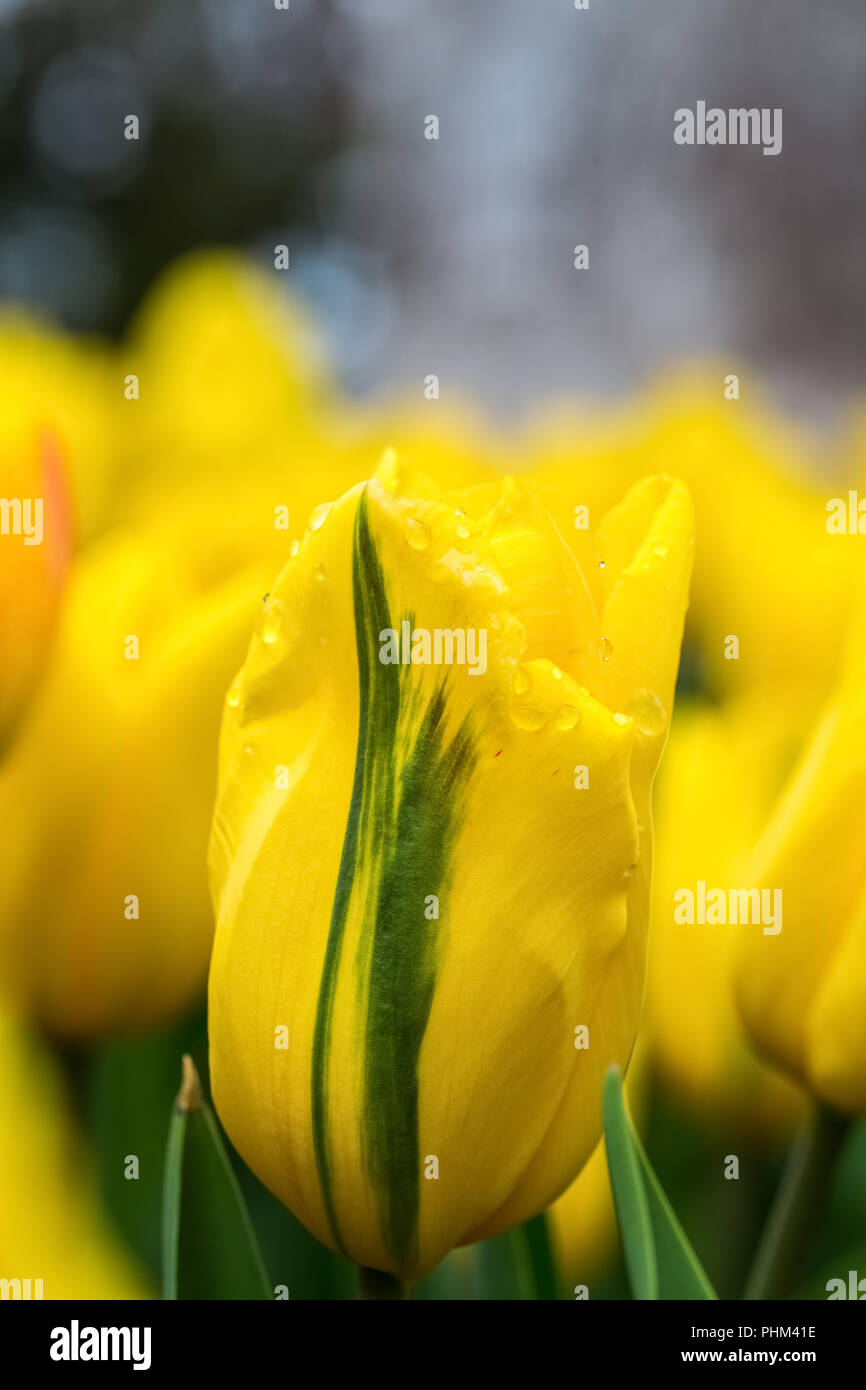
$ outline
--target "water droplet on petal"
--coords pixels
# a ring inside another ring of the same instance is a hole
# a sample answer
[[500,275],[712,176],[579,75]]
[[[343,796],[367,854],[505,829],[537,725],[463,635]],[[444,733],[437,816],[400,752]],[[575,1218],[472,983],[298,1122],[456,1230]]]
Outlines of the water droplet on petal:
[[234,709],[238,708],[241,703],[241,682],[240,677],[237,677],[230,687],[226,697],[226,702],[228,706]]
[[468,538],[471,534],[470,529],[465,523],[459,523],[456,527],[456,533],[459,538],[464,539]]
[[573,728],[579,723],[581,716],[579,709],[573,706],[563,705],[558,710],[555,717],[555,727],[560,731],[567,731]]
[[521,667],[516,670],[513,681],[513,687],[515,694],[520,695],[527,693],[531,686],[532,682],[531,676],[527,670]]
[[599,560],[598,564],[600,569],[604,569],[605,567],[605,561],[603,560]]
[[666,726],[667,718],[663,705],[656,695],[648,690],[642,690],[632,699],[627,708],[628,713],[639,730],[646,735],[655,735],[661,733]]
[[300,541],[296,539],[292,544],[290,548],[290,558],[293,559],[297,558],[300,550]]
[[426,549],[429,543],[430,536],[429,529],[425,524],[412,518],[407,518],[407,538],[411,547],[419,552]]
[[309,519],[308,526],[311,531],[317,531],[324,523],[332,509],[333,503],[323,503],[316,507],[311,514]]
[[512,709],[512,720],[520,728],[527,730],[536,730],[542,727],[546,721],[546,715],[540,708],[530,705],[515,705]]
[[630,725],[632,722],[630,716],[616,711],[613,716],[614,722],[621,726]]
[[608,638],[602,637],[600,642],[601,658],[604,661],[609,660],[613,650],[613,644]]

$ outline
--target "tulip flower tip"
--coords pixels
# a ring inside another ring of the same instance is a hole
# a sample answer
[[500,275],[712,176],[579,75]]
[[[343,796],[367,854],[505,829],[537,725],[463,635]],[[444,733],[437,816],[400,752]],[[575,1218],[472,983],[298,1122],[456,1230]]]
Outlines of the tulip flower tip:
[[182,1060],[182,1079],[180,1088],[175,1101],[175,1107],[178,1111],[187,1112],[201,1110],[203,1103],[203,1098],[200,1079],[190,1054],[184,1054]]

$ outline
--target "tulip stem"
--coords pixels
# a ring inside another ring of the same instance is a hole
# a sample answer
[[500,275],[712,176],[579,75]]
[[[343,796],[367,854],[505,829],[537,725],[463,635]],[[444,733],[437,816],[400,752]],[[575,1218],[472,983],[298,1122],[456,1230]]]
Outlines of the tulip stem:
[[410,1298],[409,1286],[395,1276],[373,1268],[359,1266],[359,1299],[364,1300],[406,1300]]
[[747,1301],[780,1298],[787,1292],[796,1273],[797,1262],[818,1215],[826,1186],[850,1123],[849,1119],[819,1102],[807,1118],[792,1147],[761,1238],[743,1296]]

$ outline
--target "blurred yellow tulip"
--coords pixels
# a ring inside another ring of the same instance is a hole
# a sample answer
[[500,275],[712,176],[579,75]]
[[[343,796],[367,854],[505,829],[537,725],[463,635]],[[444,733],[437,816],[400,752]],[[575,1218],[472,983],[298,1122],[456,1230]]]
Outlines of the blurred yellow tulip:
[[813,697],[786,686],[749,691],[718,706],[695,703],[678,704],[655,795],[656,845],[645,1023],[653,1060],[665,1084],[705,1125],[771,1133],[790,1121],[798,1110],[798,1094],[782,1078],[758,1064],[749,1048],[734,1004],[729,957],[740,933],[752,927],[678,924],[674,919],[675,894],[702,881],[725,888],[749,886],[747,862],[771,806],[805,738]]
[[[327,489],[341,493],[374,470],[387,443],[398,438],[403,452],[414,449],[429,473],[445,489],[488,478],[495,445],[475,418],[439,403],[352,405],[334,389],[320,339],[299,303],[283,292],[280,273],[267,274],[232,251],[195,252],[176,263],[155,286],[118,354],[118,380],[124,373],[136,377],[136,394],[120,403],[116,423],[126,462],[115,500],[116,515],[133,518],[164,510],[181,493],[200,490],[203,480],[227,510],[247,519],[248,534],[258,534],[263,515],[289,510],[291,534],[297,534]],[[272,570],[282,561],[272,555]]]
[[210,976],[211,1072],[215,1102],[229,1135],[252,1169],[320,1238],[361,1264],[417,1278],[454,1246],[495,1234],[543,1209],[569,1183],[599,1140],[603,1071],[630,1056],[642,997],[651,851],[650,786],[667,731],[691,564],[692,510],[686,489],[664,477],[644,480],[573,552],[530,487],[507,481],[445,496],[390,454],[375,478],[315,513],[299,553],[280,574],[226,705],[210,863],[218,925]]
[[277,287],[278,273],[270,279],[233,252],[197,252],[176,262],[151,291],[126,341],[118,348],[118,431],[123,441],[124,467],[116,499],[117,513],[130,517],[150,501],[159,506],[188,486],[199,487],[206,478],[214,492],[238,496],[269,469],[292,477],[316,464],[310,456],[312,437],[335,406],[318,339],[302,310]]
[[721,368],[714,386],[706,369],[674,377],[625,408],[595,416],[548,412],[529,443],[536,477],[556,488],[564,500],[560,525],[575,525],[575,508],[587,506],[590,518],[600,516],[614,498],[646,471],[669,471],[683,478],[694,497],[697,549],[686,637],[696,646],[703,676],[715,693],[731,693],[744,688],[804,677],[828,690],[838,667],[855,563],[853,549],[826,531],[828,484],[822,480],[814,458],[796,434],[759,402],[724,399]]
[[9,1297],[19,1296],[15,1281],[20,1281],[22,1296],[28,1279],[30,1296],[48,1299],[133,1299],[150,1297],[151,1289],[111,1233],[101,1212],[84,1150],[68,1107],[61,1080],[47,1050],[26,1032],[6,1004],[0,1007],[0,1280],[8,1280]]
[[752,881],[781,891],[784,908],[784,929],[776,936],[744,935],[737,959],[737,998],[746,1026],[758,1050],[832,1106],[846,1112],[866,1111],[866,1049],[863,1042],[866,1013],[866,582],[861,587],[843,675],[821,715],[794,772],[772,812],[749,869]]
[[213,759],[224,686],[241,658],[250,623],[263,591],[263,578],[252,569],[238,569],[230,536],[223,552],[220,519],[203,505],[192,511],[171,513],[162,524],[118,530],[90,546],[72,567],[55,645],[37,696],[0,772],[0,970],[37,1017],[57,1032],[76,1037],[161,1023],[190,1001],[204,980],[212,929],[204,865],[215,774]]

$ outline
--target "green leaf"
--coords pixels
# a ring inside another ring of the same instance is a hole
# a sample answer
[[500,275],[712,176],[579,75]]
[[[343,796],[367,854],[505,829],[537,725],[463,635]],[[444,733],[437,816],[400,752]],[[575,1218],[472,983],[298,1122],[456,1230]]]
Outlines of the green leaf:
[[523,1227],[534,1273],[535,1296],[538,1300],[549,1301],[557,1300],[559,1294],[559,1280],[556,1259],[553,1249],[548,1218],[545,1212],[527,1221]]
[[628,1117],[623,1100],[622,1081],[618,1068],[611,1067],[605,1077],[603,1099],[604,1126],[611,1182],[629,1277],[635,1298],[673,1300],[714,1300],[716,1295],[677,1219]]
[[202,1098],[199,1079],[190,1057],[183,1057],[183,1080],[170,1122],[166,1156],[162,1221],[163,1253],[163,1290],[165,1299],[215,1299],[270,1300],[273,1295],[254,1232],[241,1192],[211,1109]]
[[[162,1262],[161,1217],[165,1160],[165,1130],[167,1099],[177,1090],[177,1060],[183,1053],[190,1052],[203,1077],[207,1053],[206,1023],[199,1013],[160,1035],[97,1043],[82,1060],[83,1100],[102,1197],[109,1217],[124,1241],[159,1286]],[[131,1180],[127,1165],[133,1156],[138,1160],[138,1174]]]
[[614,1202],[630,1284],[636,1300],[655,1300],[660,1296],[655,1244],[642,1168],[623,1101],[621,1073],[612,1066],[605,1075],[603,1091],[603,1116],[607,1157]]
[[638,1153],[647,1193],[656,1254],[659,1282],[659,1296],[666,1300],[715,1300],[717,1296],[683,1231],[639,1140],[633,1135],[634,1143]]

